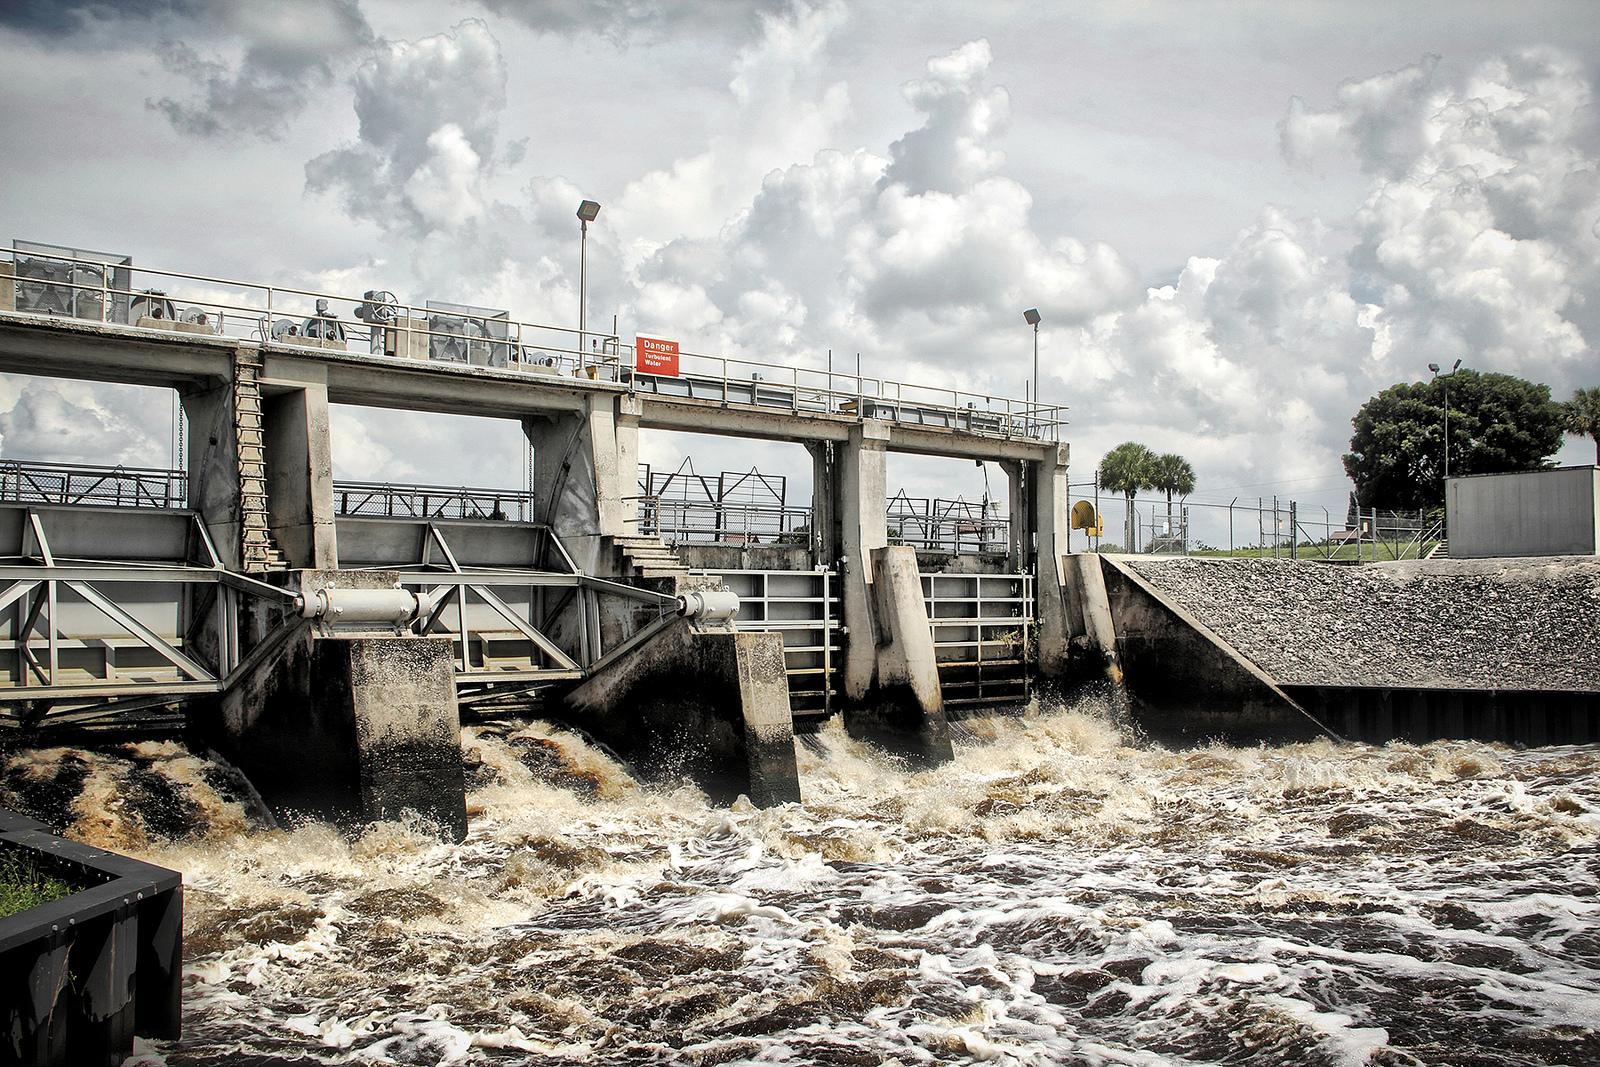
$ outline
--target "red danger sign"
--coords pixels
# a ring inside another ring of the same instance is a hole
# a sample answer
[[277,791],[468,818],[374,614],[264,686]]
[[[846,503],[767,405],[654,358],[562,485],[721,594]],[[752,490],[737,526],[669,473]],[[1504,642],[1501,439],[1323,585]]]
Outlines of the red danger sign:
[[637,370],[642,373],[664,376],[679,376],[679,347],[676,341],[636,336]]

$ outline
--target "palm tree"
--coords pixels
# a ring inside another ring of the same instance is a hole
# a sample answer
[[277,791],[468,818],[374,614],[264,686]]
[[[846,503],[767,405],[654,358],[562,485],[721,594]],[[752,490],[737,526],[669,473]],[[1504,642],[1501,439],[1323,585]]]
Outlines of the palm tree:
[[1590,436],[1596,440],[1596,463],[1600,466],[1600,387],[1576,390],[1571,401],[1564,405],[1567,416],[1567,432],[1580,436]]
[[1151,466],[1151,477],[1152,487],[1165,492],[1167,501],[1167,524],[1168,536],[1172,537],[1172,504],[1174,492],[1184,498],[1195,489],[1195,473],[1189,462],[1179,455],[1169,453],[1156,456]]
[[1130,441],[1115,447],[1102,458],[1098,476],[1100,488],[1113,492],[1123,493],[1126,499],[1124,551],[1135,552],[1134,496],[1139,490],[1153,488],[1152,469],[1157,456],[1146,446]]

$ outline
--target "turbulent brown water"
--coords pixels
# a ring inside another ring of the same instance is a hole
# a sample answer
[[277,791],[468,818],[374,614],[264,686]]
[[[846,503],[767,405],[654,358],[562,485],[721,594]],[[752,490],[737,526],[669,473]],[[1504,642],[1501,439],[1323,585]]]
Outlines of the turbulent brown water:
[[987,1061],[1005,1064],[1600,1064],[1600,747],[1522,750],[1469,742],[1172,751],[1134,744],[1093,714],[1064,712],[966,724],[954,765],[911,774],[833,729],[798,747],[806,803],[767,811],[712,809],[694,789],[646,789],[581,740],[541,725],[467,731],[473,830],[464,845],[442,844],[424,824],[378,823],[353,842],[319,823],[271,829],[237,776],[170,743],[114,752],[34,751],[11,758],[0,781],[0,806],[47,808],[72,835],[185,872],[187,962],[182,1043],[141,1043],[137,1064],[489,1063],[880,1064]]

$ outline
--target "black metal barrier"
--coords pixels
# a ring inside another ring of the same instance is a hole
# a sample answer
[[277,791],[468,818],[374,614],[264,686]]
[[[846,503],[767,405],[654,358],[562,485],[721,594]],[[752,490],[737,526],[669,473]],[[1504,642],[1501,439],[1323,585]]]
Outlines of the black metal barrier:
[[179,1038],[182,949],[182,874],[51,835],[48,826],[0,808],[0,849],[27,849],[40,866],[87,889],[0,920],[0,1065],[118,1065],[132,1053],[133,1037]]

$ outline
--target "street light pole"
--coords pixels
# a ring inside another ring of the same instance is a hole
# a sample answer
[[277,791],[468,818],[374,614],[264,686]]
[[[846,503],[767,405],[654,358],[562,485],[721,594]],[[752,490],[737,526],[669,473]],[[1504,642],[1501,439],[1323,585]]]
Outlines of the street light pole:
[[587,225],[597,217],[600,206],[596,201],[583,200],[578,207],[577,214],[581,224],[580,251],[580,287],[578,365],[581,371],[584,364],[586,345],[586,247]]
[[1033,357],[1032,400],[1036,414],[1040,406],[1038,363],[1038,338],[1040,315],[1037,309],[1030,309],[1024,312],[1025,321],[1033,327]]
[[1449,473],[1448,396],[1448,386],[1449,380],[1460,368],[1462,360],[1458,358],[1448,373],[1440,374],[1440,365],[1429,363],[1429,368],[1434,374],[1435,378],[1442,378],[1444,391],[1443,402],[1444,460],[1443,467],[1443,474],[1447,486]]

